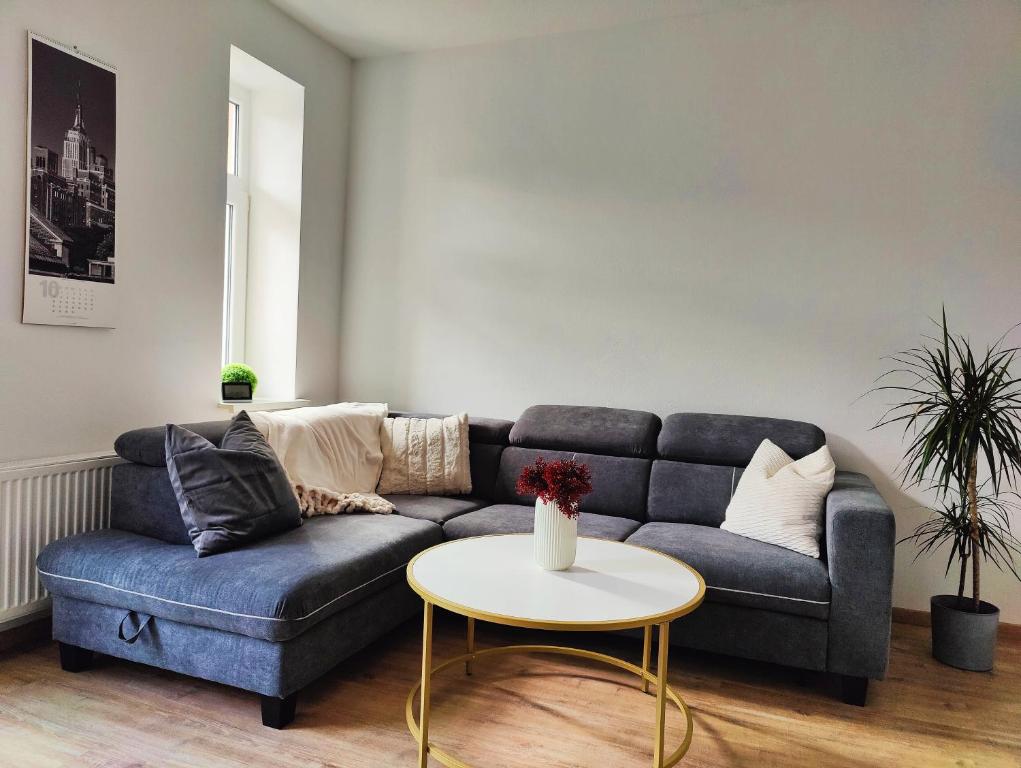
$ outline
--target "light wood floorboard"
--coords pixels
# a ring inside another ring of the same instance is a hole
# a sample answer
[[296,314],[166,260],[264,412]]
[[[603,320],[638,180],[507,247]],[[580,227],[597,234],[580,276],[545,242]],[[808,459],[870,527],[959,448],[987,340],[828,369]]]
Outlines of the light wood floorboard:
[[[416,749],[404,723],[404,700],[419,671],[420,627],[413,621],[335,669],[300,696],[296,722],[282,733],[260,726],[258,697],[227,687],[109,658],[100,658],[92,671],[72,675],[59,670],[55,645],[48,643],[0,654],[0,765],[26,768],[64,766],[117,768],[222,766],[229,768],[329,766],[363,768],[415,765]],[[929,656],[926,628],[895,624],[889,679],[870,685],[868,708],[860,709],[839,703],[825,676],[673,649],[670,680],[693,709],[696,735],[683,766],[803,766],[859,768],[885,766],[1018,768],[1021,764],[1021,642],[1001,642],[994,673],[967,673],[940,665]],[[496,657],[478,662],[473,678],[465,678],[460,664],[434,680],[433,740],[476,766],[625,768],[650,765],[654,697],[643,695],[629,675],[594,663],[551,656]],[[478,624],[479,647],[516,642],[564,642],[609,652],[640,663],[641,640],[603,635],[556,636]],[[464,621],[438,612],[435,633],[435,661],[462,652]],[[680,715],[668,711],[668,750],[680,739]]]

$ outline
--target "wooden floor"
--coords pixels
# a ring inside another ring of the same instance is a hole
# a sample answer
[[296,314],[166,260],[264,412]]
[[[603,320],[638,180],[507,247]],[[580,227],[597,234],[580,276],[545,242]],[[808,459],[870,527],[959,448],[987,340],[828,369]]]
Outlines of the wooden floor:
[[[100,659],[93,670],[75,675],[59,671],[56,648],[50,643],[0,654],[0,765],[7,767],[180,766],[384,768],[415,765],[415,746],[404,724],[404,700],[419,671],[420,627],[411,623],[340,666],[302,694],[295,723],[282,733],[260,726],[257,697],[238,690],[108,658]],[[696,734],[683,766],[830,766],[1021,767],[1021,642],[1001,643],[995,673],[974,674],[943,667],[929,657],[926,628],[895,624],[889,679],[871,686],[868,708],[849,707],[835,700],[825,678],[769,666],[674,650],[671,661],[671,682],[693,709]],[[559,657],[497,657],[479,663],[473,679],[453,670],[434,680],[433,738],[476,766],[588,766],[606,768],[650,765],[653,703],[626,674],[591,663]],[[464,621],[446,615],[437,617],[435,659],[461,652]],[[641,642],[619,637],[584,635],[566,639],[638,661]],[[479,625],[479,647],[556,637]],[[668,746],[680,737],[680,716],[669,711]]]

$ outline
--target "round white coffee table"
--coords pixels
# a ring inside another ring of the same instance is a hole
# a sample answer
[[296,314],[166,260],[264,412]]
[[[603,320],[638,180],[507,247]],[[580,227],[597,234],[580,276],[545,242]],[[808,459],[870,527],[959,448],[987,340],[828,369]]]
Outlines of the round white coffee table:
[[[463,661],[467,675],[472,673],[472,663],[484,657],[516,653],[552,653],[592,659],[638,675],[646,693],[650,682],[656,685],[656,721],[653,750],[653,768],[667,768],[676,764],[686,752],[692,739],[692,720],[686,704],[667,684],[670,621],[693,611],[704,599],[705,583],[692,567],[664,554],[638,546],[592,538],[579,538],[575,565],[564,571],[544,571],[533,561],[531,534],[472,537],[439,544],[417,555],[407,566],[408,583],[424,600],[422,679],[409,693],[406,706],[407,725],[419,745],[419,767],[426,768],[429,754],[450,768],[469,768],[466,764],[428,740],[431,676]],[[641,667],[613,656],[577,648],[543,645],[514,645],[477,650],[475,646],[475,620],[518,627],[571,631],[602,631],[644,628],[643,658]],[[434,605],[467,617],[467,652],[432,667],[432,622]],[[670,699],[686,717],[686,734],[680,746],[668,756],[664,752],[665,700]],[[655,675],[650,670],[653,625],[658,625],[658,662]],[[415,721],[414,700],[420,690],[419,721]]]

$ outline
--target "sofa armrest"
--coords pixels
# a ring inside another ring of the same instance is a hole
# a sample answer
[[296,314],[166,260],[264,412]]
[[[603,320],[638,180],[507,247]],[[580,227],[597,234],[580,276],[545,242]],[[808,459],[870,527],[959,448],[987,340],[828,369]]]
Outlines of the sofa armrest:
[[892,582],[896,538],[893,512],[868,477],[858,473],[838,472],[833,487],[826,500],[826,549],[831,587],[828,640],[828,671],[845,675],[882,679],[886,671],[889,653],[892,605]]

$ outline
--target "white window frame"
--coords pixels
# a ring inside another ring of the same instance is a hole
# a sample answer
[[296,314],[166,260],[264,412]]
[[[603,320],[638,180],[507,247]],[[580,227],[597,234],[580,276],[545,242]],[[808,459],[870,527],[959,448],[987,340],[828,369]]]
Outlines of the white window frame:
[[236,83],[230,83],[229,103],[237,105],[238,112],[235,128],[235,143],[237,155],[236,174],[226,173],[226,188],[222,360],[223,364],[245,361],[246,306],[249,220],[250,208],[250,170],[249,155],[251,128],[251,94]]

